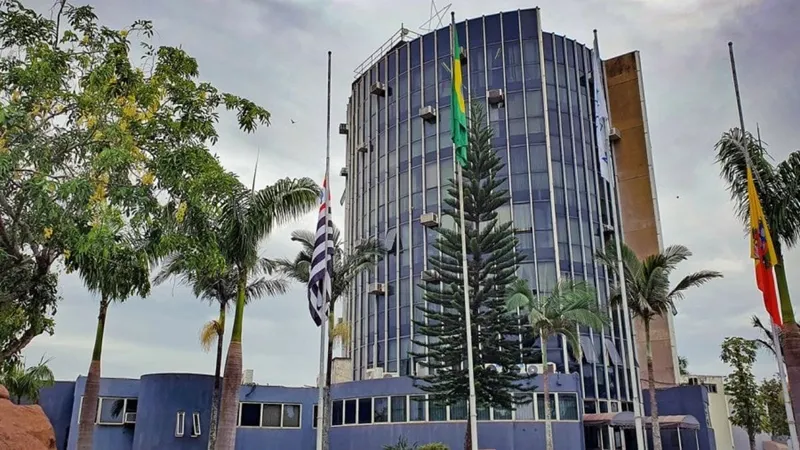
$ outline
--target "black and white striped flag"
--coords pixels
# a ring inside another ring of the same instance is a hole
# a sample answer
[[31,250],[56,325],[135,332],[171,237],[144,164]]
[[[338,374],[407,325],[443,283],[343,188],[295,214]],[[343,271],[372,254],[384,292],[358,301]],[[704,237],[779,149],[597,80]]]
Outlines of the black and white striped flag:
[[332,283],[334,260],[333,226],[331,219],[331,198],[328,186],[327,175],[323,182],[320,203],[319,215],[309,275],[308,292],[309,308],[312,318],[317,326],[321,326],[329,312],[330,299],[332,294]]

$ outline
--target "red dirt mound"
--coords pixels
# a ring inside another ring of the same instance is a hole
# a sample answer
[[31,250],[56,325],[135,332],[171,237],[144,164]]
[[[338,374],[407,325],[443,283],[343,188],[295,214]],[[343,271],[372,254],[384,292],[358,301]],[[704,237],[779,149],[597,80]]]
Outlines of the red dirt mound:
[[8,392],[4,386],[0,385],[0,450],[56,450],[55,433],[49,421],[41,407],[37,405],[19,406],[10,402]]

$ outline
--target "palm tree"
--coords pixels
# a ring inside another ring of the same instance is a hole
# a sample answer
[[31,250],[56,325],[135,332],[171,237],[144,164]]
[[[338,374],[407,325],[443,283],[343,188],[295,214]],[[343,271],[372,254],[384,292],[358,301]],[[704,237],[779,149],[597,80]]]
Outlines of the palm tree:
[[15,399],[17,404],[22,404],[23,398],[34,403],[38,403],[40,392],[42,388],[52,386],[55,382],[53,373],[47,365],[48,362],[42,358],[38,364],[26,368],[24,360],[16,361],[7,366],[6,370],[0,374],[0,384],[6,387],[12,400]]
[[688,369],[688,360],[686,357],[680,356],[678,358],[679,372],[681,376],[688,376],[690,373]]
[[[761,332],[762,337],[752,340],[757,343],[759,347],[764,348],[777,357],[777,353],[774,346],[774,335],[772,331],[765,326],[758,316],[752,315],[751,322],[752,326]],[[778,338],[782,348],[785,346],[783,333],[779,330]]]
[[218,220],[219,240],[218,249],[226,264],[236,276],[236,298],[231,339],[226,358],[217,435],[216,450],[234,450],[235,446],[237,417],[242,370],[242,340],[243,322],[249,276],[263,259],[259,257],[259,248],[262,241],[278,227],[309,212],[316,206],[319,199],[320,187],[310,178],[283,179],[258,191],[241,186],[228,196],[223,203]]
[[[364,270],[373,267],[384,253],[384,249],[377,241],[369,239],[361,242],[351,251],[345,251],[341,236],[340,230],[334,226],[333,230],[334,252],[334,263],[332,285],[331,303],[329,309],[333,315],[336,301],[347,291],[358,274]],[[292,233],[291,240],[301,244],[301,250],[293,260],[282,259],[275,261],[281,271],[291,278],[306,285],[309,280],[309,273],[315,242],[315,233],[307,230],[297,230]],[[330,428],[330,413],[332,406],[330,393],[334,338],[337,333],[341,336],[345,345],[349,336],[349,324],[343,322],[338,325],[332,320],[328,320],[328,343],[325,384],[323,391],[324,404],[322,408],[323,426],[323,450],[327,450],[329,444],[328,439]]]
[[102,349],[108,308],[112,302],[122,302],[133,296],[146,297],[150,290],[150,263],[152,256],[153,242],[133,236],[122,223],[113,219],[104,221],[100,219],[86,235],[84,242],[78,245],[66,262],[69,271],[76,270],[89,291],[100,294],[100,300],[96,331],[91,360],[84,387],[83,406],[80,413],[77,446],[78,450],[92,450],[100,386]]
[[[683,299],[687,289],[705,284],[712,279],[723,277],[720,272],[703,270],[685,276],[675,287],[670,290],[669,276],[679,263],[684,261],[692,255],[689,249],[681,245],[671,245],[660,253],[639,259],[630,247],[622,243],[621,252],[628,307],[633,316],[642,320],[645,331],[648,384],[650,399],[653,442],[653,450],[662,450],[662,445],[658,417],[650,325],[653,320],[666,314],[677,314],[676,301]],[[618,262],[615,241],[609,241],[604,251],[598,251],[595,257],[619,278]],[[618,285],[610,296],[610,303],[615,306],[619,306],[623,300]]]
[[597,309],[596,293],[587,283],[562,278],[549,295],[538,295],[533,292],[526,280],[518,279],[508,288],[507,295],[506,308],[509,312],[525,314],[532,329],[539,332],[543,367],[544,401],[546,432],[546,450],[553,450],[554,446],[551,419],[551,413],[547,345],[548,339],[552,336],[563,335],[573,350],[577,358],[580,358],[581,349],[578,332],[579,325],[601,330],[607,323],[609,318]]
[[[192,249],[200,252],[175,253],[167,257],[159,273],[154,280],[154,284],[158,285],[173,277],[178,278],[182,284],[191,286],[195,296],[212,304],[216,304],[219,309],[218,318],[209,321],[201,327],[199,339],[202,347],[207,353],[216,342],[216,353],[214,383],[209,431],[208,449],[213,450],[216,442],[219,412],[221,380],[221,371],[226,314],[231,304],[237,297],[237,274],[235,270],[230,269],[219,272],[209,269],[203,262],[206,255],[202,253],[202,249]],[[263,257],[248,276],[257,278],[249,283],[246,290],[246,303],[258,298],[277,295],[285,293],[288,287],[285,278],[268,278],[274,272],[274,264]],[[200,255],[199,262],[195,255]]]
[[[796,151],[790,154],[787,159],[775,165],[768,160],[769,156],[760,140],[755,138],[749,132],[745,137],[738,127],[734,128],[722,135],[716,146],[716,161],[720,165],[721,177],[726,181],[731,197],[735,204],[735,213],[749,231],[749,214],[746,169],[750,160],[750,166],[756,180],[756,189],[770,229],[778,261],[774,268],[780,302],[783,325],[781,332],[784,358],[787,370],[788,382],[793,405],[800,405],[800,329],[795,319],[789,290],[783,251],[796,246],[800,240],[800,152]],[[800,406],[794,406],[795,423],[800,423]],[[748,145],[742,144],[744,137]]]

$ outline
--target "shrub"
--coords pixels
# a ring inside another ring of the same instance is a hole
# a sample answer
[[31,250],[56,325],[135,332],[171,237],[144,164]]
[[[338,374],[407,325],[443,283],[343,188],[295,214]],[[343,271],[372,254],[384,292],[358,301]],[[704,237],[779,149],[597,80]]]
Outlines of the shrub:
[[441,443],[431,443],[423,445],[417,450],[451,450],[445,444]]
[[404,436],[401,436],[396,444],[390,445],[385,445],[382,450],[419,450],[417,443],[409,444],[407,440]]

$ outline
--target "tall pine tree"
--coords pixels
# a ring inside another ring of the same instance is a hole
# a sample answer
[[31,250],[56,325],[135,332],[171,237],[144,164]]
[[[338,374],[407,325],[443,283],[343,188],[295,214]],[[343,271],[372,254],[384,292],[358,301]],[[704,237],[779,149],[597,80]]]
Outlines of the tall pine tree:
[[[463,169],[465,226],[467,235],[469,286],[475,383],[478,408],[494,407],[510,410],[519,399],[514,397],[514,391],[528,392],[534,390],[530,383],[517,383],[532,377],[518,372],[517,366],[524,357],[518,337],[523,332],[518,318],[507,313],[505,307],[506,287],[516,279],[515,270],[522,257],[514,251],[517,242],[511,222],[498,223],[497,210],[510,201],[505,181],[497,176],[503,165],[490,145],[492,134],[481,106],[473,105],[470,112],[468,158],[468,167]],[[414,344],[423,351],[411,354],[429,373],[415,377],[420,389],[430,394],[430,401],[450,405],[465,403],[469,396],[464,298],[460,225],[457,180],[450,180],[443,215],[449,216],[456,225],[453,229],[437,227],[438,236],[434,246],[440,254],[428,258],[428,269],[436,272],[441,281],[421,284],[427,305],[418,307],[426,320],[414,320],[418,336],[427,336],[427,341],[418,338]],[[484,367],[490,363],[498,365],[503,369],[498,371]]]

